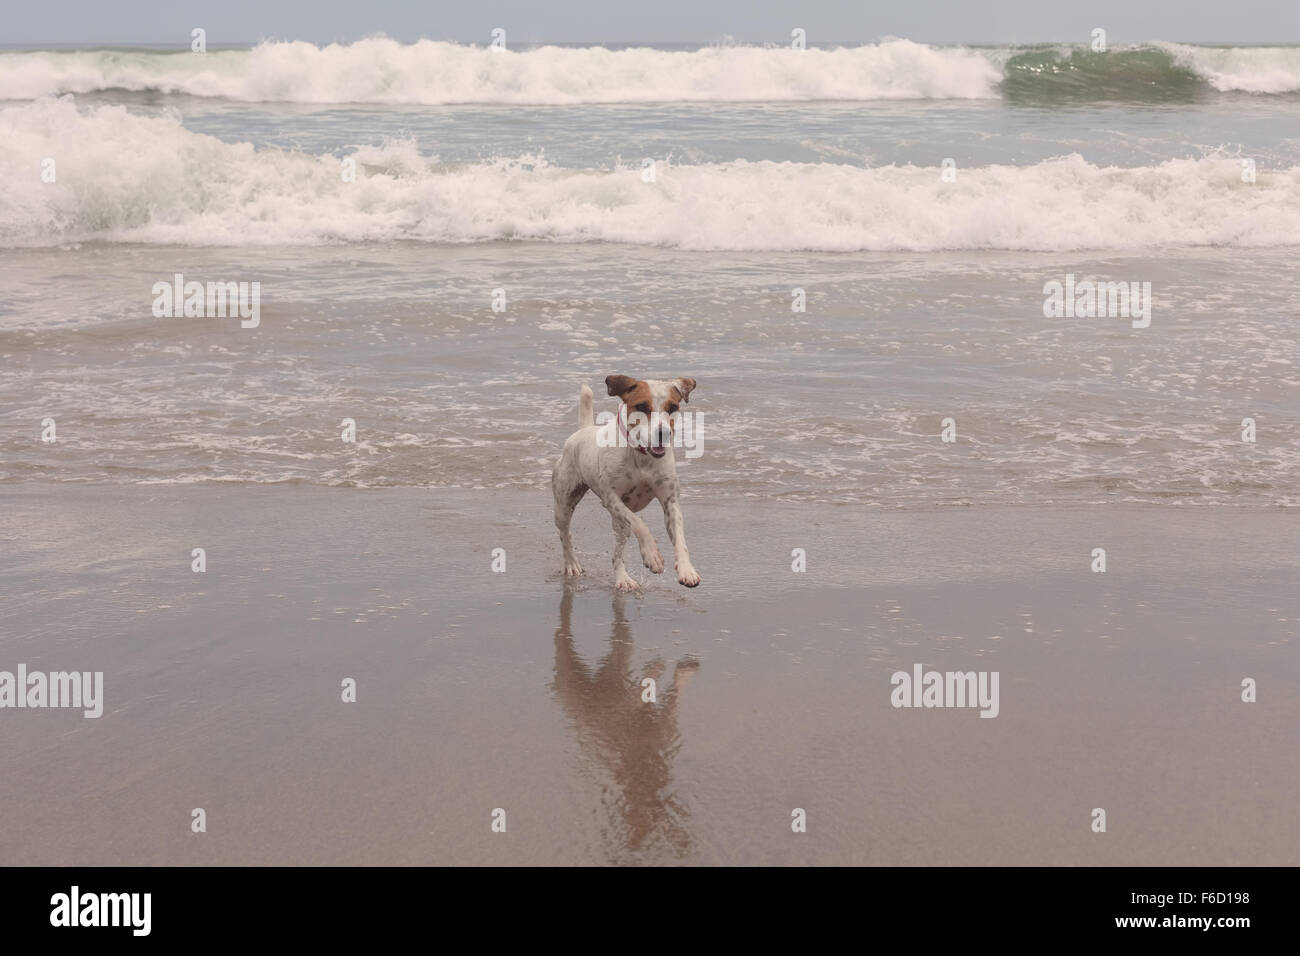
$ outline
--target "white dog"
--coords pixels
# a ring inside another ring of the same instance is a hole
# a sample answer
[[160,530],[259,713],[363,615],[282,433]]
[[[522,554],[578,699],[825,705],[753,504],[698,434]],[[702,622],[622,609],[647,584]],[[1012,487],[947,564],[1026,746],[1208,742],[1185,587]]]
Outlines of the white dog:
[[566,576],[583,573],[572,547],[570,523],[577,504],[589,490],[594,491],[611,515],[615,537],[613,560],[616,588],[631,591],[638,587],[624,566],[623,551],[629,534],[636,537],[644,564],[653,574],[664,571],[664,560],[646,523],[636,513],[657,498],[663,507],[667,530],[674,547],[678,583],[695,588],[701,580],[691,563],[684,533],[684,521],[679,501],[679,486],[672,446],[677,411],[697,384],[692,378],[678,378],[671,381],[641,380],[613,374],[605,379],[608,394],[622,399],[615,419],[602,426],[595,425],[592,390],[584,384],[580,392],[579,427],[567,440],[552,477],[555,505],[554,516],[563,546]]

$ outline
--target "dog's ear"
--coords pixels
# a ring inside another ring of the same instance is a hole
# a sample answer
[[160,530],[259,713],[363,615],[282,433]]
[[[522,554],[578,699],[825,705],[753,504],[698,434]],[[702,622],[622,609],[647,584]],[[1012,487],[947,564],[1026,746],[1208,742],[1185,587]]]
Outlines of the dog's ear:
[[694,379],[682,377],[673,380],[673,384],[680,394],[683,403],[689,403],[689,393],[695,388],[697,383]]
[[620,396],[634,388],[638,384],[638,380],[624,375],[611,375],[606,377],[605,382],[609,396]]

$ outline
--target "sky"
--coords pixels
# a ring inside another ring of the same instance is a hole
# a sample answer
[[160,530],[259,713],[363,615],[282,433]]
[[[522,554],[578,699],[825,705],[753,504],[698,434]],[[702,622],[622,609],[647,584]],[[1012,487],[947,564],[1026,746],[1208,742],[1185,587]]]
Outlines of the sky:
[[785,3],[772,0],[393,0],[62,0],[39,3],[28,0],[0,0],[0,44],[118,44],[139,43],[188,45],[192,28],[205,28],[209,46],[246,43],[262,39],[349,41],[380,33],[408,42],[422,38],[488,43],[493,27],[505,28],[509,45],[546,41],[589,42],[713,42],[729,37],[745,42],[787,43],[793,27],[805,29],[810,43],[868,41],[894,35],[927,42],[977,42],[1088,41],[1093,27],[1103,27],[1111,45],[1159,39],[1217,43],[1300,43],[1300,3],[1295,0],[1075,0],[799,0]]

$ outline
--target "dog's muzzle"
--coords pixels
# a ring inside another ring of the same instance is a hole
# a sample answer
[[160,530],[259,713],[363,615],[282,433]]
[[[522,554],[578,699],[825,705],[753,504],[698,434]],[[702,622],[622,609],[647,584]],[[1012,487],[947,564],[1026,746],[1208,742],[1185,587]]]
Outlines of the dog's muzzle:
[[672,443],[672,429],[665,424],[657,427],[653,430],[651,441],[648,451],[655,458],[663,457]]
[[648,454],[657,459],[663,457],[672,443],[673,433],[670,423],[653,421],[649,424],[637,420],[635,430],[639,434],[644,427],[650,437],[648,445],[641,442],[633,434],[634,428],[629,428],[624,409],[620,408],[618,415],[618,426],[624,440],[628,446],[643,454]]

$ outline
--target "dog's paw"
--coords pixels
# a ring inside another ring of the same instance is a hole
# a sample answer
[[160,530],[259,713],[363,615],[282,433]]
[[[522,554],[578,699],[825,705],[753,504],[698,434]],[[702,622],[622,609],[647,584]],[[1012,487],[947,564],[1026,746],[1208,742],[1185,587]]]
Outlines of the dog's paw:
[[564,572],[566,576],[571,577],[581,576],[584,572],[582,566],[575,558],[573,560],[566,562]]
[[692,566],[688,565],[685,568],[679,569],[677,577],[678,583],[688,587],[693,588],[699,585],[701,581],[700,575],[695,570]]
[[639,590],[639,586],[636,581],[624,572],[616,576],[615,587],[621,591],[635,591]]
[[663,572],[665,567],[665,563],[660,551],[657,548],[647,556],[643,554],[643,564],[653,573],[658,574]]

